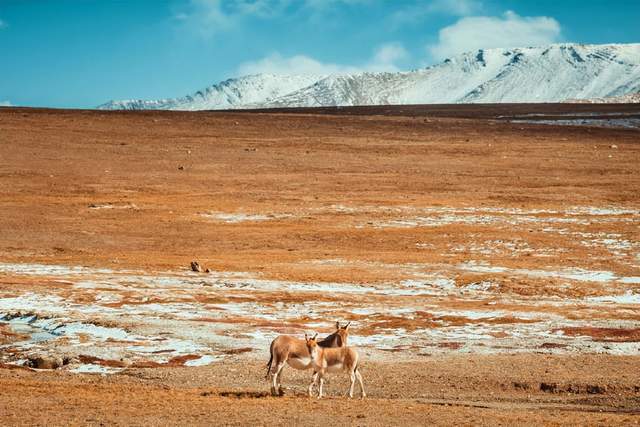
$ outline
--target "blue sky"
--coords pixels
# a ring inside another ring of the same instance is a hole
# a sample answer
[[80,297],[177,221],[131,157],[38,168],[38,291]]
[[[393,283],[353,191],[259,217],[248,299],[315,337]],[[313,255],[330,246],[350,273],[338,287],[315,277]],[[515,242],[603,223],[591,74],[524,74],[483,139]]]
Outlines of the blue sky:
[[90,108],[112,99],[153,99],[185,95],[229,77],[257,72],[292,73],[326,73],[365,70],[399,70],[423,67],[460,52],[479,48],[539,45],[556,42],[601,43],[640,43],[640,1],[560,0],[414,0],[63,0],[49,1],[27,0],[0,0],[0,105],[10,105]]

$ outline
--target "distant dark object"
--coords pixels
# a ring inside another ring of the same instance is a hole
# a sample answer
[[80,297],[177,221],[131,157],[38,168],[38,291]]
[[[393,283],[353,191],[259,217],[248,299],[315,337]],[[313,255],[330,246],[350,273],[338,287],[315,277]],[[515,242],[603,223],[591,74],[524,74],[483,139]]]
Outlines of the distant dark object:
[[190,264],[191,270],[195,272],[203,272],[203,270],[199,263],[196,261],[192,261]]
[[587,385],[586,389],[588,394],[602,394],[606,393],[606,386],[594,385]]
[[544,382],[540,384],[540,390],[544,392],[550,393],[554,393],[557,392],[558,387],[557,384],[553,383],[546,383]]
[[64,359],[60,357],[52,356],[36,356],[28,359],[25,365],[32,368],[37,369],[51,369],[49,370],[57,369],[68,363],[68,359]]

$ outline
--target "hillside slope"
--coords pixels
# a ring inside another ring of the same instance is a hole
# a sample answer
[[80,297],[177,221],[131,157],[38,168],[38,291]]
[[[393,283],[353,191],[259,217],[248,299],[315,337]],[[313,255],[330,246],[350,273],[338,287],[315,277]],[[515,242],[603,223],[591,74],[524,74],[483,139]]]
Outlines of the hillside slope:
[[322,76],[307,76],[301,75],[283,76],[264,74],[230,79],[186,97],[154,101],[112,101],[97,107],[101,109],[165,109],[188,110],[281,107],[294,107],[450,103],[551,102],[624,96],[640,91],[640,44],[585,45],[571,44],[558,44],[545,47],[479,50],[475,52],[462,54],[431,67],[407,72],[385,73],[363,73]]

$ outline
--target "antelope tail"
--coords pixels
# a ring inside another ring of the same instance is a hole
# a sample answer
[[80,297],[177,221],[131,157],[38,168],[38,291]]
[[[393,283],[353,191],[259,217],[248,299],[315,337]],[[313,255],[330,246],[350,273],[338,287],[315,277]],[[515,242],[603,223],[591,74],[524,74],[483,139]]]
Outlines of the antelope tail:
[[273,343],[272,341],[270,348],[270,358],[268,363],[267,364],[267,372],[265,378],[268,378],[271,371],[272,364],[273,358]]

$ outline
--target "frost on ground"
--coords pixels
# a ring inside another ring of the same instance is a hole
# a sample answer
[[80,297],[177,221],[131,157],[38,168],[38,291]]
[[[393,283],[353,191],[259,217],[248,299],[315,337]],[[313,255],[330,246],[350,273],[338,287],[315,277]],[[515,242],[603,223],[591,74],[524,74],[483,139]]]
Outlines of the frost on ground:
[[233,213],[214,212],[202,213],[201,216],[204,218],[214,220],[226,223],[235,223],[257,221],[264,221],[277,219],[284,217],[281,215],[276,215],[272,214],[268,215],[262,214]]
[[[335,319],[353,321],[352,343],[383,357],[391,352],[409,356],[453,351],[479,353],[532,351],[636,354],[640,349],[640,339],[632,334],[620,340],[620,331],[640,330],[638,277],[610,271],[561,266],[538,269],[510,267],[472,259],[455,264],[387,263],[329,258],[308,261],[306,265],[316,268],[352,267],[403,271],[410,279],[380,283],[308,282],[275,280],[248,273],[223,272],[201,275],[186,271],[150,272],[90,268],[75,266],[0,263],[0,275],[6,283],[19,282],[22,286],[3,288],[0,295],[0,329],[2,333],[0,362],[19,364],[36,354],[65,355],[72,363],[66,368],[74,372],[107,373],[138,366],[197,366],[216,362],[241,351],[265,356],[270,340],[282,332],[301,336],[306,331],[329,332]],[[572,296],[512,292],[501,284],[504,279],[529,282],[533,290],[538,280],[552,280],[558,291],[574,290]],[[588,222],[636,219],[638,211],[587,211],[579,209],[562,214]],[[516,241],[492,240],[482,249],[479,243],[470,243],[471,253],[532,252],[532,246]],[[592,241],[612,250],[635,250],[637,244],[608,232],[607,237],[596,235]],[[491,211],[514,220],[544,215],[544,223],[557,223],[556,212]],[[469,274],[481,275],[478,281],[461,280]],[[44,281],[52,281],[56,286],[37,286]]]
[[[444,262],[399,262],[333,257],[310,259],[297,263],[296,268],[329,271],[340,269],[393,273],[402,279],[365,282],[277,280],[258,273],[224,271],[200,274],[185,270],[156,272],[56,265],[0,263],[0,279],[9,286],[0,289],[0,362],[20,364],[37,354],[63,355],[72,362],[65,368],[75,372],[109,373],[130,367],[195,366],[213,363],[244,353],[266,358],[269,342],[278,334],[329,333],[335,321],[353,321],[352,343],[381,358],[391,353],[404,358],[455,351],[473,353],[528,352],[637,354],[640,349],[640,268],[637,264],[639,245],[631,232],[640,220],[639,210],[619,207],[574,207],[562,210],[527,210],[514,208],[388,207],[335,205],[304,214],[321,216],[325,210],[347,214],[349,222],[366,227],[437,227],[442,223],[513,230],[534,226],[554,239],[569,238],[569,243],[605,257],[611,269],[567,265],[562,258],[572,250],[566,245],[530,242],[522,234],[508,238],[485,238],[479,231],[445,247]],[[254,213],[238,215],[216,214],[219,221],[256,221],[284,217]],[[415,246],[431,252],[443,247],[418,241]],[[384,222],[365,220],[370,213],[383,214]]]
[[390,213],[390,219],[384,221],[366,222],[357,225],[361,227],[396,228],[437,227],[455,224],[480,225],[493,225],[499,227],[508,227],[522,225],[548,224],[549,226],[561,224],[578,225],[588,225],[596,223],[634,222],[640,218],[640,213],[637,209],[581,207],[577,207],[561,210],[532,210],[513,208],[477,208],[471,207],[451,208],[447,207],[433,208],[397,207],[394,212]]

